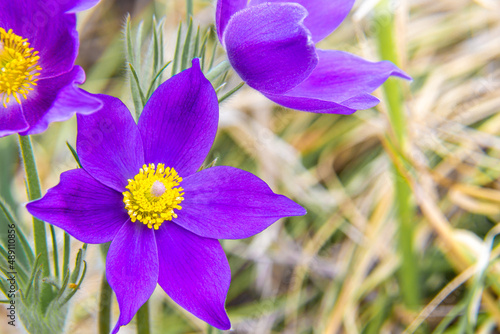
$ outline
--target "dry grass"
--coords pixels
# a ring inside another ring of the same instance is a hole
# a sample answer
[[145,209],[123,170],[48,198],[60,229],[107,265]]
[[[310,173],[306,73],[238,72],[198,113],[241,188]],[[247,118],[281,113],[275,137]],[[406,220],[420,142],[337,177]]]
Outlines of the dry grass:
[[[458,315],[445,332],[456,333],[461,319],[469,313],[478,316],[477,324],[470,327],[477,333],[500,332],[500,278],[499,247],[492,239],[499,231],[500,201],[500,3],[494,0],[401,0],[394,3],[398,37],[398,49],[402,68],[415,79],[411,84],[402,81],[409,134],[407,149],[401,154],[390,144],[393,136],[381,90],[375,94],[383,100],[377,108],[346,116],[309,114],[282,109],[249,88],[244,88],[221,106],[220,130],[210,158],[218,157],[218,164],[239,167],[255,173],[268,182],[274,190],[288,195],[308,208],[308,216],[283,220],[251,239],[223,243],[231,264],[233,279],[227,302],[228,311],[236,333],[431,333],[455,311]],[[112,0],[103,0],[99,7],[82,19],[82,38],[90,40],[83,43],[81,62],[88,67],[88,90],[126,96],[128,88],[123,81],[119,33],[108,32],[119,28],[123,20]],[[395,207],[394,164],[411,188],[416,213],[412,218],[422,303],[414,308],[404,306],[398,274],[402,258],[397,246],[398,224]],[[375,0],[358,0],[354,10],[341,28],[321,44],[322,48],[347,50],[372,60],[378,59],[375,36],[382,19],[373,17]],[[73,167],[69,153],[64,149],[64,140],[74,141],[74,123],[53,126],[46,135],[36,138],[44,190],[56,184],[61,171]],[[89,274],[73,308],[73,318],[69,325],[68,333],[94,333],[96,326],[97,293],[102,267],[97,250],[91,248],[88,256]],[[206,331],[206,325],[178,308],[161,290],[152,297],[153,333],[182,333]],[[168,16],[166,36],[174,36],[177,23],[184,15],[184,2],[156,1],[156,13]],[[199,2],[196,9],[198,23],[209,24],[213,10],[209,2]],[[152,6],[145,2],[134,7],[137,18],[150,16]],[[22,189],[21,172],[11,188]],[[12,196],[20,203],[24,199],[17,189]],[[123,334],[135,332],[132,325],[122,329]],[[3,153],[9,148],[0,144]]]

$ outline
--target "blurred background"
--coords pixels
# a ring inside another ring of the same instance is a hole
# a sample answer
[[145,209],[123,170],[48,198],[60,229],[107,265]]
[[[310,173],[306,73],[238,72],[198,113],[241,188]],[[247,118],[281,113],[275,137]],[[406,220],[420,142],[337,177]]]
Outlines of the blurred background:
[[[281,108],[246,86],[221,104],[220,129],[207,162],[238,167],[259,175],[276,192],[285,194],[307,208],[307,216],[283,219],[252,239],[222,241],[233,272],[226,307],[236,333],[500,333],[500,248],[495,237],[500,231],[500,88],[500,3],[496,0],[403,0],[397,1],[357,0],[353,10],[341,26],[318,46],[323,49],[341,49],[374,61],[391,58],[414,79],[411,83],[401,80],[390,80],[389,87],[374,92],[382,101],[377,107],[347,116],[304,113]],[[88,78],[83,88],[93,93],[104,93],[119,97],[133,110],[126,70],[123,28],[127,12],[131,14],[133,30],[144,20],[144,37],[149,33],[152,16],[164,17],[165,62],[173,58],[179,22],[187,22],[185,1],[159,0],[102,0],[98,6],[79,15],[80,53],[77,63],[84,67]],[[43,192],[57,184],[61,172],[77,167],[65,141],[75,145],[77,123],[73,120],[51,125],[48,131],[33,138]],[[66,333],[96,333],[99,289],[104,265],[97,245],[89,245],[86,257],[88,268],[86,277],[73,301]],[[24,172],[20,162],[16,136],[0,139],[0,193],[15,210],[21,226],[30,236],[31,220],[25,209]],[[150,300],[153,333],[207,333],[207,325],[181,309],[158,287]],[[195,0],[193,26],[206,29],[213,25],[215,4],[208,0]],[[20,324],[14,332],[2,319],[0,327],[2,333],[21,333]],[[242,82],[233,72],[224,92]],[[395,109],[402,110],[403,118],[398,124],[391,116]],[[135,319],[119,333],[135,333]],[[223,49],[217,49],[215,64],[225,59]],[[72,239],[73,259],[82,244]],[[113,298],[113,324],[118,318],[118,305]],[[63,245],[63,233],[57,228],[58,245]],[[208,44],[215,47],[216,39],[212,33]],[[393,43],[387,44],[387,35],[394,35]]]

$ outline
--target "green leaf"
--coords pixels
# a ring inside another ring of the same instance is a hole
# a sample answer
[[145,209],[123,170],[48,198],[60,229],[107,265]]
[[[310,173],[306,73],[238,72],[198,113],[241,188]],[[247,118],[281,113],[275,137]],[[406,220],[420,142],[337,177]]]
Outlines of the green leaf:
[[[141,112],[146,103],[146,99],[142,90],[140,86],[139,78],[136,71],[134,67],[131,63],[129,63],[129,67],[133,76],[134,81],[138,91],[138,95],[140,99],[142,106],[141,105],[140,110]],[[140,115],[140,111],[138,115],[137,116],[137,120]]]
[[[28,263],[25,263],[25,265],[32,265],[34,261],[34,255],[33,251],[28,242],[21,228],[16,223],[13,215],[7,205],[5,201],[0,197],[0,209],[8,221],[9,225],[16,225],[16,236],[18,237],[22,247],[23,253],[26,256]],[[20,257],[20,260],[23,261],[25,257]],[[8,245],[5,246],[8,247]]]
[[187,68],[187,64],[189,60],[190,54],[190,47],[191,43],[192,29],[193,23],[192,18],[190,18],[186,35],[183,49],[182,54],[181,71]]
[[243,82],[242,82],[239,84],[224,95],[218,100],[219,104],[221,103],[228,98],[234,94],[240,89],[243,87],[245,83]]
[[[71,239],[68,233],[66,232],[64,232],[64,247],[63,260],[62,273],[66,273],[69,269],[70,249]],[[64,276],[63,279],[64,281]]]
[[180,23],[178,29],[177,35],[176,44],[174,55],[172,70],[171,76],[172,74],[172,76],[178,73],[178,69],[179,63],[181,43],[182,27],[182,23]]
[[78,155],[76,151],[68,141],[66,141],[67,146],[71,153],[73,157],[77,163],[80,169],[82,166]]
[[158,79],[159,79],[161,75],[164,71],[172,62],[170,60],[168,63],[164,65],[152,80],[147,92],[147,97],[148,101],[154,91],[155,84]]

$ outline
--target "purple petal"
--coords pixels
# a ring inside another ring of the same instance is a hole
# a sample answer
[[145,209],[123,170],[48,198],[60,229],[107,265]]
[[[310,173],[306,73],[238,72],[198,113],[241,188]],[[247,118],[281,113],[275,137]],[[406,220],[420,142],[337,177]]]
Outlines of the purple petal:
[[302,6],[291,3],[265,3],[260,5],[247,8],[235,13],[228,24],[224,33],[224,41],[230,63],[243,80],[255,89],[266,93],[281,94],[291,89],[308,77],[318,62],[314,44],[311,39],[309,31],[303,26],[303,21],[308,12]]
[[340,51],[329,51],[317,50],[320,59],[318,65],[310,76],[297,87],[282,95],[272,94],[266,94],[267,97],[279,104],[294,109],[322,113],[330,113],[349,114],[357,110],[370,108],[378,104],[379,100],[369,94],[385,82],[391,75],[410,80],[411,78],[389,61],[385,61],[374,63],[348,53]]
[[73,67],[78,51],[78,34],[76,30],[76,16],[73,14],[62,14],[60,1],[41,1],[25,0],[23,1],[2,1],[0,9],[0,26],[6,30],[12,29],[14,33],[28,40],[31,48],[38,52],[40,58],[38,62],[42,69],[39,78],[50,78],[64,73],[70,71]]
[[111,241],[123,225],[129,218],[124,208],[122,194],[101,184],[82,169],[76,169],[62,173],[60,177],[60,183],[54,187],[48,190],[47,194],[41,199],[28,203],[26,207],[33,216],[61,228],[77,239],[86,243],[97,244]]
[[163,163],[167,166],[175,168],[181,177],[187,176],[197,171],[202,164],[208,153],[215,138],[218,122],[218,103],[216,94],[211,84],[204,76],[200,68],[199,59],[194,59],[192,67],[176,75],[165,82],[156,90],[147,103],[139,120],[139,128],[143,139],[145,160],[148,163]]
[[116,325],[112,332],[113,334],[117,333],[121,326],[128,324],[142,305],[147,301],[153,292],[158,281],[159,270],[157,246],[155,238],[154,230],[140,223],[134,223],[127,221],[121,228],[112,242],[107,255],[106,264],[106,273],[107,279],[112,289],[116,295],[120,310],[120,316]]
[[231,279],[230,268],[223,250],[217,240],[200,237],[170,222],[165,222],[156,232],[160,270],[158,282],[168,295],[178,304],[191,313],[214,327],[224,330],[230,329],[231,325],[225,310],[224,305]]
[[25,119],[22,112],[21,106],[14,100],[10,102],[6,109],[0,102],[0,138],[12,134],[21,132],[28,128],[28,124]]
[[144,163],[144,155],[141,137],[138,129],[128,109],[119,99],[105,95],[94,95],[102,100],[103,106],[100,110],[90,115],[77,115],[78,125],[77,149],[81,163],[84,169],[98,181],[120,192],[124,192],[129,180],[137,174]]
[[227,24],[230,20],[231,16],[240,10],[245,8],[247,5],[247,0],[217,0],[216,19],[216,24],[217,32],[219,39],[222,44],[223,40],[223,34]]
[[75,66],[71,72],[53,78],[39,80],[36,89],[28,94],[28,99],[22,101],[24,114],[26,119],[30,123],[30,128],[21,135],[28,135],[41,133],[47,129],[50,123],[64,121],[72,117],[75,113],[87,115],[96,111],[102,106],[102,102],[88,93],[78,88],[77,85],[82,84],[85,80],[85,75],[81,67]]
[[182,209],[177,212],[178,218],[172,220],[177,224],[203,237],[218,239],[234,239],[247,238],[260,232],[282,217],[293,216],[300,216],[306,214],[305,209],[284,196],[273,193],[266,183],[251,173],[232,167],[221,166],[209,168],[185,178],[181,184],[185,192],[184,201],[180,204]]
[[96,5],[99,1],[100,0],[72,0],[74,1],[70,1],[70,3],[66,8],[66,13],[75,13],[89,9]]
[[307,9],[308,15],[304,21],[306,27],[311,32],[314,43],[318,42],[327,36],[337,28],[349,13],[353,6],[355,1],[353,0],[250,0],[250,6],[252,6],[267,2],[271,2],[280,3],[284,2],[289,3],[298,3]]

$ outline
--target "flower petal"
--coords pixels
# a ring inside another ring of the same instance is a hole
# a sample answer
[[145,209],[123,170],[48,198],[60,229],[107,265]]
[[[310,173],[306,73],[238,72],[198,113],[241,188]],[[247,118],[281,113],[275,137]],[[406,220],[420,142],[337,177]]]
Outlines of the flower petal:
[[26,39],[32,48],[39,53],[38,65],[42,68],[39,78],[48,78],[60,75],[71,70],[78,53],[78,34],[76,28],[76,16],[73,14],[62,14],[59,1],[31,1],[2,1],[0,12],[0,26],[6,30],[12,29],[14,33]]
[[24,114],[30,125],[29,129],[21,134],[28,135],[41,133],[47,129],[50,123],[64,121],[72,117],[75,113],[87,115],[96,111],[102,107],[102,102],[88,93],[78,88],[77,85],[82,84],[85,80],[85,75],[81,66],[75,66],[71,72],[53,78],[40,80],[35,90],[29,93],[27,100],[22,101]]
[[6,109],[1,103],[0,106],[0,138],[12,134],[21,132],[28,128],[29,126],[25,119],[23,115],[21,106],[14,100],[13,102],[12,100]]
[[266,93],[281,94],[291,89],[308,77],[318,62],[314,44],[311,39],[309,31],[303,26],[303,21],[308,12],[302,6],[291,3],[265,3],[260,5],[246,8],[234,14],[228,24],[224,33],[224,41],[230,63],[243,80],[255,89]]
[[223,40],[223,34],[227,24],[230,20],[231,16],[240,10],[245,8],[247,5],[247,0],[217,0],[216,19],[216,24],[217,32],[219,39],[222,44]]
[[116,325],[112,332],[113,334],[117,333],[121,326],[128,324],[142,305],[147,301],[153,292],[158,281],[159,269],[157,248],[154,231],[141,223],[134,223],[127,221],[121,228],[112,242],[107,255],[106,264],[106,273],[107,279],[112,289],[116,295],[120,310],[120,316]]
[[274,2],[278,3],[282,2],[291,3],[298,3],[307,9],[308,15],[304,21],[306,27],[311,32],[314,43],[318,42],[327,36],[336,29],[350,12],[354,4],[355,0],[250,0],[250,6],[252,6],[267,2]]
[[215,138],[218,122],[218,102],[216,94],[211,84],[204,76],[200,68],[199,59],[194,59],[192,67],[174,76],[158,87],[147,103],[138,123],[144,146],[145,162],[150,163],[163,163],[167,166],[174,167],[181,177],[187,176],[197,171],[202,164],[208,153]]
[[66,13],[75,13],[89,9],[96,5],[99,1],[100,0],[72,0],[74,1],[70,1],[70,4],[64,9],[66,9]]
[[158,282],[168,295],[178,304],[191,313],[214,327],[224,330],[230,329],[231,325],[225,310],[224,305],[231,279],[230,268],[223,250],[217,240],[200,237],[172,223],[166,222],[156,232],[160,270]]
[[90,115],[78,115],[77,119],[78,123],[77,150],[83,168],[98,181],[120,192],[124,192],[129,180],[137,174],[144,163],[144,156],[141,137],[138,129],[128,109],[119,99],[105,95],[94,95],[101,100],[104,105],[100,110]]
[[48,190],[47,194],[41,199],[28,203],[26,207],[33,216],[61,228],[77,239],[86,243],[97,244],[111,241],[122,226],[129,218],[124,208],[122,194],[101,184],[82,169],[68,170],[61,174],[59,184]]
[[305,209],[286,197],[273,193],[266,183],[251,173],[232,167],[220,166],[206,169],[184,179],[181,185],[184,190],[184,200],[181,204],[182,209],[177,211],[178,217],[172,220],[177,224],[203,237],[218,239],[234,239],[247,238],[260,232],[282,217],[293,216],[300,216],[306,214]]
[[370,62],[351,54],[340,51],[328,51],[318,50],[319,60],[318,65],[313,72],[306,80],[296,87],[283,95],[271,94],[264,94],[270,99],[283,106],[299,110],[323,113],[330,113],[349,114],[361,109],[368,109],[378,104],[379,100],[369,94],[385,82],[391,76],[397,76],[411,81],[411,78],[389,61],[376,62]]

